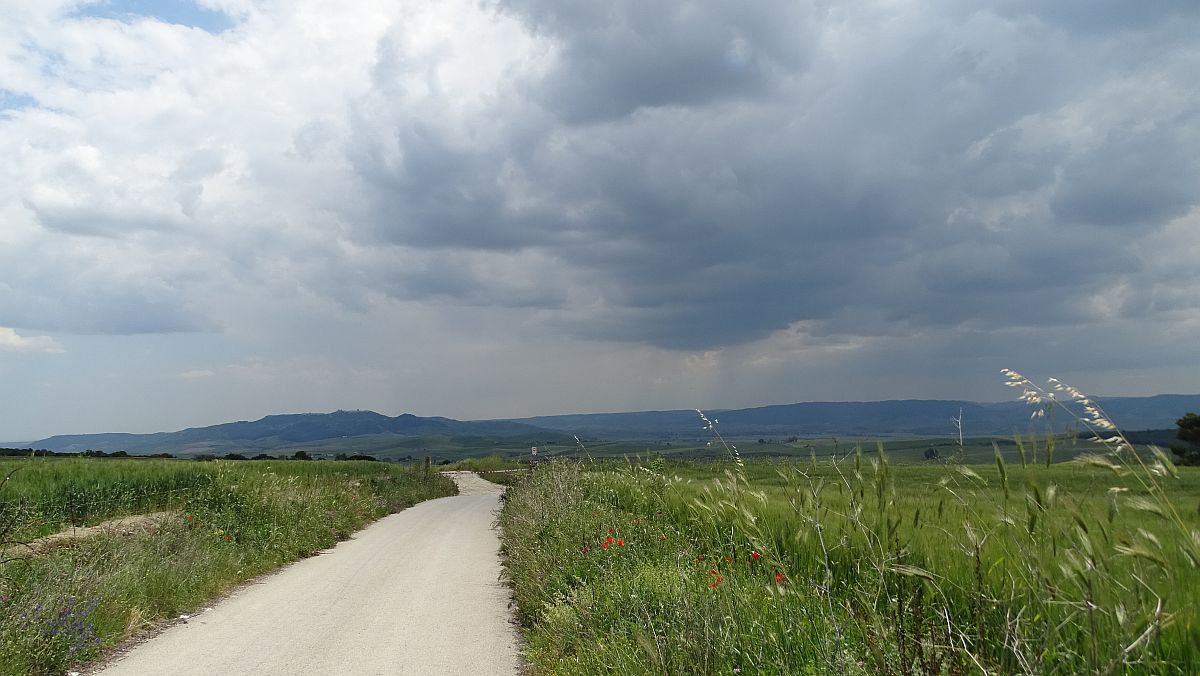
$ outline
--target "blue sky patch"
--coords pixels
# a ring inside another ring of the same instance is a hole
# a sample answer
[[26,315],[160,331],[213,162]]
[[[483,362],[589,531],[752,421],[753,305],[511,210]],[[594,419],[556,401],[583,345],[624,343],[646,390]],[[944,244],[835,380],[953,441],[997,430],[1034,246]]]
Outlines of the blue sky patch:
[[37,100],[30,96],[4,89],[0,89],[0,116],[10,110],[16,110],[38,106]]
[[207,9],[187,0],[105,0],[79,9],[78,15],[123,21],[130,21],[142,17],[153,18],[164,22],[198,28],[214,34],[220,33],[233,26],[234,22],[224,13]]

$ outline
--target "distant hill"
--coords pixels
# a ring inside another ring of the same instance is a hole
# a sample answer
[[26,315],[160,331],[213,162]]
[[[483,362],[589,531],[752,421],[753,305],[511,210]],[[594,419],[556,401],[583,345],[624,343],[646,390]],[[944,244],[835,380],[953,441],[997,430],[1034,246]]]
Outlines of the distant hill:
[[[327,455],[362,452],[384,457],[416,457],[455,458],[492,452],[527,453],[530,446],[556,446],[568,453],[576,446],[572,434],[589,439],[624,440],[705,440],[708,435],[694,409],[621,413],[561,415],[502,420],[467,421],[407,414],[391,417],[370,411],[271,415],[255,421],[242,421],[154,434],[117,433],[56,436],[18,446],[60,452],[125,451],[131,454],[171,453],[182,456],[239,452],[278,454],[300,450]],[[898,400],[871,402],[811,402],[731,410],[706,410],[727,437],[855,437],[866,438],[951,436],[955,431],[950,419],[962,412],[963,432],[971,437],[1006,436],[1030,430],[1030,408],[1019,402],[987,403],[951,400]],[[1169,430],[1186,411],[1200,412],[1200,395],[1161,395],[1149,397],[1100,399],[1102,405],[1124,431]],[[1071,421],[1061,414],[1049,420],[1055,431],[1062,431]]]
[[[894,400],[871,402],[811,402],[731,410],[706,410],[710,418],[719,419],[719,430],[726,436],[755,436],[759,435],[819,437],[828,436],[944,436],[956,433],[951,418],[962,414],[964,433],[971,436],[997,435],[1004,436],[1029,430],[1031,408],[1020,402],[983,403],[953,400]],[[698,414],[693,409],[642,412],[545,416],[516,419],[512,421],[549,429],[602,438],[695,438],[704,436]],[[1149,397],[1103,398],[1100,404],[1121,428],[1127,431],[1174,428],[1176,419],[1190,411],[1200,411],[1200,395],[1158,395]],[[1065,428],[1072,421],[1060,411],[1049,420],[1056,431]]]
[[239,451],[270,452],[280,449],[301,448],[317,445],[334,448],[341,446],[351,447],[360,442],[373,448],[404,447],[421,449],[419,444],[405,443],[415,439],[469,437],[488,444],[493,438],[561,436],[526,424],[507,421],[461,421],[440,417],[421,417],[409,414],[390,417],[371,411],[338,411],[331,413],[316,413],[273,415],[254,421],[242,421],[154,434],[132,434],[116,433],[55,436],[28,443],[30,447],[60,452],[81,452],[85,450],[112,452],[122,450],[135,454],[167,452],[183,455]]

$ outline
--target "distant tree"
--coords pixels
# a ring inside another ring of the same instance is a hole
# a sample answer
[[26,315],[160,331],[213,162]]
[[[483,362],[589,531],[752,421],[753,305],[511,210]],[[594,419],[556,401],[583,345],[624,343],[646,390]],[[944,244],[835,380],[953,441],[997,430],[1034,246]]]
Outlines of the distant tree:
[[254,460],[272,460],[277,459],[274,457],[264,453],[260,453],[252,458]]
[[1178,458],[1179,465],[1200,465],[1200,416],[1195,413],[1187,413],[1177,421],[1177,427],[1176,438],[1185,443],[1181,445],[1172,445],[1171,449]]
[[109,457],[114,457],[114,458],[118,457],[123,458],[129,457],[129,454],[123,450],[112,452]]
[[342,452],[337,454],[334,459],[337,461],[344,461],[348,459],[348,457],[346,453]]
[[1200,415],[1193,413],[1188,413],[1176,421],[1178,429],[1177,436],[1180,440],[1188,442],[1192,444],[1200,444]]
[[313,458],[303,450],[301,450],[294,453],[292,457],[293,460],[312,460]]
[[935,460],[940,457],[940,453],[935,447],[931,446],[924,452],[924,458],[927,460]]
[[365,461],[374,462],[379,460],[375,457],[370,455],[360,454],[356,454],[347,458],[347,459],[353,461]]
[[194,460],[198,461],[203,462],[213,461],[218,459],[216,455],[212,454],[199,454],[194,457]]
[[235,453],[230,453],[223,456],[223,459],[228,460],[247,460],[247,457],[241,454]]
[[757,441],[758,444],[765,444],[768,442],[763,438],[759,438]]
[[78,454],[70,453],[57,453],[41,449],[37,450],[29,448],[21,449],[5,448],[0,450],[0,456],[11,457],[54,457],[73,456]]

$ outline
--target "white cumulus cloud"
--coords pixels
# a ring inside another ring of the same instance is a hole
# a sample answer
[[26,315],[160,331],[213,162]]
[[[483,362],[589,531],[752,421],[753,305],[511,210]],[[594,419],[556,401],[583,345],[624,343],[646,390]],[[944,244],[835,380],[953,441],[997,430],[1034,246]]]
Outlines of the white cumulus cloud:
[[0,351],[59,353],[64,351],[60,344],[54,338],[47,336],[23,336],[19,334],[12,328],[0,327]]

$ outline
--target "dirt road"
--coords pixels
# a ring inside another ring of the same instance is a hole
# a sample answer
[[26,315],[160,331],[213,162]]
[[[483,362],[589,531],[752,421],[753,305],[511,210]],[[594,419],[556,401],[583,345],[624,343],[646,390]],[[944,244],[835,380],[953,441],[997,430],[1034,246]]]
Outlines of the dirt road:
[[390,674],[518,674],[517,634],[510,620],[507,591],[499,582],[498,538],[492,527],[502,489],[469,473],[455,473],[461,495],[425,502],[383,519],[327,552],[300,562],[244,588],[213,607],[143,643],[98,673],[105,676],[202,675]]

